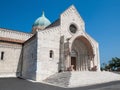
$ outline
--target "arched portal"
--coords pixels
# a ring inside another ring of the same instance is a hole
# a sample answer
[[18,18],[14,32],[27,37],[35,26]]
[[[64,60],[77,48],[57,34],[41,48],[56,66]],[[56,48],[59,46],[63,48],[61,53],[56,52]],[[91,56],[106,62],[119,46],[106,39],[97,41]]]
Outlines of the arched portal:
[[94,55],[92,46],[90,42],[83,36],[80,36],[76,38],[72,43],[70,55],[70,64],[73,68],[74,70],[81,71],[85,71],[90,70],[90,68],[94,66]]

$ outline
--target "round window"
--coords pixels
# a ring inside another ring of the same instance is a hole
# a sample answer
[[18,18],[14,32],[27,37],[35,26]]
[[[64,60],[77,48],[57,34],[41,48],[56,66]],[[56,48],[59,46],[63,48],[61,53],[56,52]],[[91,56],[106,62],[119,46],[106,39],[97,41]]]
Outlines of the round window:
[[69,28],[71,33],[76,33],[77,29],[77,27],[75,25],[71,24]]

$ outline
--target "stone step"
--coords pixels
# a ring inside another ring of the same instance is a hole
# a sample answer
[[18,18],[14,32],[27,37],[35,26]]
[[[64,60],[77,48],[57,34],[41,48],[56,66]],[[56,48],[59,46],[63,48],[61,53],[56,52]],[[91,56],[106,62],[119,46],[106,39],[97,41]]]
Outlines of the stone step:
[[76,87],[90,85],[104,83],[112,81],[120,80],[120,74],[118,74],[111,72],[98,72],[82,71],[76,71],[72,72],[67,72],[57,73],[51,76],[45,80],[44,81],[44,82],[52,84],[57,86],[66,87]]
[[44,80],[44,82],[52,84],[57,86],[68,87],[69,83],[69,81],[71,73],[69,72],[62,72],[64,73],[59,73],[55,74]]
[[69,87],[73,87],[82,86],[90,85],[103,83],[113,81],[120,80],[120,75],[115,73],[109,72],[71,72],[71,77],[69,83]]

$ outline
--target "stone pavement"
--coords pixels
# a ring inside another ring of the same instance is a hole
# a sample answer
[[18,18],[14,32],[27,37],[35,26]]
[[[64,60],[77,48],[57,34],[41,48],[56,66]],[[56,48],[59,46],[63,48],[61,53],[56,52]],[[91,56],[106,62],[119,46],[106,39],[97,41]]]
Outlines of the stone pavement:
[[102,84],[96,85],[83,87],[71,88],[63,88],[54,86],[41,83],[39,83],[33,82],[35,83],[31,82],[30,82],[26,80],[15,78],[0,78],[0,90],[120,90],[120,81],[118,81]]

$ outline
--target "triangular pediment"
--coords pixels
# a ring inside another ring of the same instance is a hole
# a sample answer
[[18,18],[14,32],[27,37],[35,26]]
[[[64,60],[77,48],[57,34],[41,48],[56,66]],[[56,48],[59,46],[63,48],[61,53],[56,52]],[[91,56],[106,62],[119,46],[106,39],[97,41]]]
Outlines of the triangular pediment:
[[82,18],[78,12],[74,5],[71,5],[70,7],[63,12],[60,16],[60,22],[61,28],[67,29],[71,24],[77,25],[75,26],[78,27],[79,30],[81,30],[85,31],[85,26],[84,22]]
[[61,14],[61,18],[65,18],[63,17],[67,18],[65,17],[72,18],[74,20],[76,17],[78,21],[78,19],[79,19],[81,23],[85,23],[84,22],[82,18],[77,10],[74,5],[72,5]]

